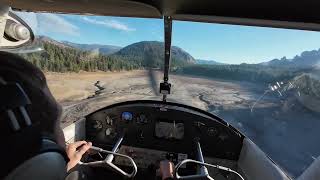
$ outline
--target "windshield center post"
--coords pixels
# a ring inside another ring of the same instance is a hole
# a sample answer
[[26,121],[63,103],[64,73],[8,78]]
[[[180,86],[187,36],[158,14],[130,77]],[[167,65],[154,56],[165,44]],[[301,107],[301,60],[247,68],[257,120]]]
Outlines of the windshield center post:
[[163,82],[160,83],[160,93],[163,94],[163,101],[166,102],[167,95],[170,94],[171,88],[171,84],[168,82],[169,78],[170,63],[171,53],[171,46],[172,28],[172,18],[169,16],[164,16],[164,36],[165,34],[164,43],[164,48],[165,52],[164,57],[165,57],[164,70],[164,75]]

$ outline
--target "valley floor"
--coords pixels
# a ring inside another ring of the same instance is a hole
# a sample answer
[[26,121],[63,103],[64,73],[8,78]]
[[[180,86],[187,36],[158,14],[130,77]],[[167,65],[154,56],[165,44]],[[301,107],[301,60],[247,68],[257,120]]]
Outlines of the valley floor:
[[[196,77],[191,77],[176,75],[171,75],[169,80],[172,84],[172,93],[168,97],[168,101],[178,102],[200,108],[215,114],[224,119],[245,134],[263,150],[291,176],[296,177],[302,173],[304,169],[308,167],[316,157],[320,156],[320,145],[318,142],[320,124],[319,115],[305,109],[300,106],[288,106],[288,104],[297,101],[280,99],[275,94],[268,94],[259,99],[264,93],[267,87],[244,82],[213,80]],[[162,74],[158,72],[141,71],[119,72],[96,72],[90,73],[86,72],[76,73],[47,73],[46,75],[49,86],[53,94],[63,107],[62,126],[65,126],[88,114],[105,106],[115,103],[129,100],[148,99],[161,100],[162,98],[158,93],[158,85],[162,78]],[[93,85],[99,81],[98,86],[105,88],[99,90],[97,86]]]

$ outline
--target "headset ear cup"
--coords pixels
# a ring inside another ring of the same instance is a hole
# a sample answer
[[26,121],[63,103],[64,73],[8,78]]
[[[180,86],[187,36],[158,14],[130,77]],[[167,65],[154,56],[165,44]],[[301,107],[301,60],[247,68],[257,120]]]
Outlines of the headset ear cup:
[[68,162],[68,158],[64,149],[54,142],[53,138],[49,138],[43,135],[39,123],[32,123],[29,115],[25,108],[31,104],[31,101],[21,86],[17,83],[6,82],[1,77],[0,82],[0,100],[0,113],[5,112],[8,117],[6,122],[8,122],[6,127],[2,126],[3,127],[10,130],[5,134],[8,134],[5,140],[6,147],[3,148],[6,164],[0,174],[1,178],[5,175],[7,180],[23,180],[27,179],[34,180],[57,180],[64,179],[66,175],[66,163]]
[[37,180],[63,180],[65,177],[67,172],[66,171],[66,163],[65,159],[61,153],[57,152],[47,152],[38,155],[28,160],[21,165],[19,166],[6,177],[5,180],[24,180],[28,179]]

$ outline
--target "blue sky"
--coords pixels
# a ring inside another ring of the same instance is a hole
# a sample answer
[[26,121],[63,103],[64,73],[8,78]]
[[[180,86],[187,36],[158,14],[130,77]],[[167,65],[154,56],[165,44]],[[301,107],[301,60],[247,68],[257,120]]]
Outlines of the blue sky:
[[[257,63],[285,56],[289,59],[305,50],[312,50],[320,48],[320,33],[308,31],[280,29],[229,25],[175,21],[173,25],[173,45],[178,46],[190,53],[194,57],[198,59],[216,60],[220,62],[236,64],[243,63]],[[119,17],[109,17],[70,15],[51,14],[19,13],[20,16],[28,22],[37,35],[45,35],[57,40],[66,40],[71,42],[91,44],[92,43],[122,46],[122,47],[139,41],[151,41],[149,40],[163,41],[163,21],[159,19],[129,18]]]

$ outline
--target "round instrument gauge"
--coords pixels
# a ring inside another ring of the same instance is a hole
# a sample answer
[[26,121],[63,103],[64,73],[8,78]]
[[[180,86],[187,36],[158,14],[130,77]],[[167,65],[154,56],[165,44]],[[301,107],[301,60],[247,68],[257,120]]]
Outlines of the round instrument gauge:
[[103,127],[103,126],[102,122],[98,120],[94,120],[92,123],[92,125],[93,129],[97,130],[101,130]]
[[145,124],[148,123],[148,120],[146,115],[145,114],[141,114],[139,115],[138,115],[136,119],[137,123]]
[[208,136],[217,136],[219,132],[218,131],[217,129],[213,127],[209,127],[207,131]]
[[127,122],[132,121],[133,117],[132,113],[130,112],[123,112],[121,116],[121,119],[125,121],[129,121]]
[[114,138],[117,134],[115,130],[113,128],[109,127],[107,129],[106,127],[105,134],[106,136],[110,138]]
[[108,116],[106,116],[105,120],[106,118],[106,124],[112,126],[113,124],[113,119]]

